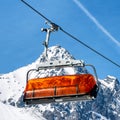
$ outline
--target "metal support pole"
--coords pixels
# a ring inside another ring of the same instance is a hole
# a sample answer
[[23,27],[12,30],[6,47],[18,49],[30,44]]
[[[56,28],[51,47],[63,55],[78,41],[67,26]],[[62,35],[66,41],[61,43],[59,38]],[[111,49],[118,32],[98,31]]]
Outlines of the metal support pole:
[[51,30],[50,28],[46,29],[42,29],[42,31],[46,31],[46,38],[43,44],[45,47],[44,52],[45,50],[45,57],[48,57],[47,52],[49,41]]
[[50,24],[49,25],[46,21],[46,25],[47,24],[51,27],[49,28],[43,28],[41,29],[42,33],[44,30],[46,33],[46,38],[43,44],[45,47],[45,57],[47,58],[48,57],[47,53],[48,45],[49,45],[50,33],[53,32],[57,31],[59,26],[58,26],[55,24],[54,23]]

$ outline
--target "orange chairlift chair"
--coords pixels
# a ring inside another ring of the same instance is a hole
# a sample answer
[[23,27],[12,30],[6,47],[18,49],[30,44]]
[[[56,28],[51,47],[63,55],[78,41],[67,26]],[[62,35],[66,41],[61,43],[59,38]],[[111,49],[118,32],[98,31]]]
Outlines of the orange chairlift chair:
[[[56,102],[74,101],[83,100],[92,100],[95,98],[96,98],[98,90],[98,86],[97,82],[98,80],[95,68],[93,65],[86,65],[80,60],[63,60],[61,61],[54,61],[45,63],[40,65],[41,66],[37,68],[39,69],[32,69],[27,72],[27,76],[26,87],[24,91],[24,102],[27,104],[38,104]],[[93,69],[95,75],[93,76],[92,74],[86,73],[69,75],[53,76],[42,78],[37,78],[29,79],[29,75],[30,75],[32,71],[40,72],[42,70],[58,68],[73,67],[84,67],[86,66],[91,66]]]
[[[27,74],[26,87],[24,91],[24,95],[23,99],[26,104],[34,104],[45,103],[58,102],[67,101],[86,100],[90,100],[96,98],[98,90],[98,86],[97,82],[98,80],[95,68],[93,65],[86,65],[80,60],[63,60],[59,61],[52,61],[40,64],[38,68],[39,69],[32,69],[27,72]],[[40,77],[36,78],[30,79],[29,78],[32,72],[35,71],[39,73],[42,70],[58,68],[73,67],[81,67],[85,68],[85,66],[90,66],[92,67],[94,72],[94,76],[91,74],[86,73],[78,74],[67,75],[57,76],[53,76],[41,78]],[[44,44],[45,46],[45,54],[47,59],[47,52],[50,33],[58,30],[58,26],[55,26],[53,23],[50,28],[44,29],[41,30],[44,31],[48,34],[46,34],[46,39]]]

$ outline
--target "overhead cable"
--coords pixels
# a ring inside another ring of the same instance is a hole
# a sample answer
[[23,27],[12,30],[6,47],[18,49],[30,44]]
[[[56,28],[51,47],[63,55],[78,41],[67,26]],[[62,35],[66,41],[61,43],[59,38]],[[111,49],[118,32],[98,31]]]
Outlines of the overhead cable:
[[33,7],[23,0],[20,0],[35,12],[38,14],[48,22],[53,26],[54,26],[58,28],[64,33],[75,40],[89,49],[94,52],[108,61],[120,68],[120,65],[115,62],[102,54],[96,50],[86,44],[79,39],[68,32],[63,29],[58,25],[54,23],[49,19],[42,14],[40,12],[33,8]]
[[50,23],[52,23],[52,21],[50,20],[38,11],[35,9],[33,7],[23,0],[21,0],[21,1],[34,11],[38,14],[43,18],[49,22]]
[[79,39],[74,36],[71,34],[67,32],[63,29],[60,27],[60,30],[66,34],[70,37],[72,38],[83,45],[91,50],[97,54],[110,62],[115,65],[119,67],[120,69],[120,65],[110,59],[99,52],[86,44]]

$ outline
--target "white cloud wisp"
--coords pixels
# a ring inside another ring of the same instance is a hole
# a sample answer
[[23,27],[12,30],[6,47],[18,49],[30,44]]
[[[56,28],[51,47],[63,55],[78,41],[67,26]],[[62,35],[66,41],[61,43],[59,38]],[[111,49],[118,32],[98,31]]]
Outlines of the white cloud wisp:
[[115,43],[119,48],[120,46],[120,42],[117,40],[105,29],[93,15],[81,4],[81,2],[77,0],[73,0],[76,5],[90,18],[88,19],[91,19],[95,24],[103,33],[109,37],[111,41]]

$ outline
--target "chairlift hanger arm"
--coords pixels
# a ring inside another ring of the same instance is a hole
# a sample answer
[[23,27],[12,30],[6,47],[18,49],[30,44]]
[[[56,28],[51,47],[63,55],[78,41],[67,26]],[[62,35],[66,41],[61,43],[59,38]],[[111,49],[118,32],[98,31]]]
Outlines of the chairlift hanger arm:
[[49,24],[47,21],[46,24],[47,24],[51,27],[49,28],[43,28],[41,29],[42,33],[44,30],[46,33],[46,38],[43,44],[45,47],[45,53],[46,59],[48,57],[47,53],[49,42],[51,32],[54,32],[58,30],[58,26],[55,24]]

